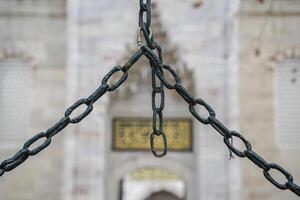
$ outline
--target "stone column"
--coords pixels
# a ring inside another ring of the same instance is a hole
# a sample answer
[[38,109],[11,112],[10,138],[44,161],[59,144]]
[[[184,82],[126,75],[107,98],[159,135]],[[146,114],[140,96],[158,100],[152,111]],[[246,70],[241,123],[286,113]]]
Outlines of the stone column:
[[[175,1],[168,0],[159,2],[164,24],[167,29],[171,42],[179,48],[178,52],[182,59],[194,72],[195,92],[195,96],[203,98],[206,101],[213,107],[217,114],[218,119],[231,129],[236,129],[238,124],[238,100],[238,70],[237,59],[238,51],[236,38],[238,38],[238,18],[237,13],[239,9],[239,0],[231,1],[205,1],[201,7],[195,8],[189,3],[182,1]],[[212,200],[217,200],[239,199],[238,196],[233,194],[237,192],[239,183],[239,164],[237,160],[230,162],[228,161],[229,153],[223,142],[223,138],[209,126],[205,126],[196,120],[194,124],[195,143],[195,150],[198,155],[198,170],[194,173],[198,174],[198,184],[197,188],[199,199]],[[176,15],[176,19],[171,17]]]
[[[134,36],[137,30],[133,25],[136,21],[137,11],[130,0],[101,1],[97,0],[69,0],[67,8],[68,18],[68,87],[68,105],[81,97],[86,97],[90,94],[99,86],[104,75],[119,61],[126,49],[126,44],[134,40]],[[78,199],[101,200],[106,199],[106,181],[110,175],[106,173],[107,151],[106,147],[107,137],[110,137],[110,133],[107,133],[107,128],[110,124],[106,124],[107,108],[109,97],[107,93],[98,102],[94,104],[94,109],[91,115],[68,131],[65,141],[65,172],[63,194],[65,199]]]

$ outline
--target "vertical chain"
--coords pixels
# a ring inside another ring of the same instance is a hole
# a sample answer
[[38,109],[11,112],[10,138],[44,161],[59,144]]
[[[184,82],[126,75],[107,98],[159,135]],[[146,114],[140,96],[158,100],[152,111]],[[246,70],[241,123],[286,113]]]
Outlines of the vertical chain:
[[[153,120],[152,125],[153,131],[150,136],[150,144],[152,152],[156,157],[162,157],[166,155],[167,153],[167,139],[165,134],[163,130],[164,123],[163,118],[163,114],[162,112],[164,108],[164,101],[165,97],[164,90],[164,85],[156,76],[156,71],[161,69],[156,66],[151,62],[150,63],[151,68],[152,84],[152,100]],[[160,137],[162,137],[163,143],[163,147],[161,152],[159,154],[157,151],[154,143],[155,139],[155,136]],[[158,107],[156,104],[156,98],[157,94],[160,94],[160,103]],[[156,83],[157,81],[159,82],[159,86],[158,87]]]
[[[153,113],[152,128],[152,132],[150,136],[150,144],[151,150],[154,156],[159,157],[164,157],[167,153],[167,138],[163,130],[164,123],[162,110],[163,112],[165,96],[164,91],[164,86],[163,82],[161,82],[157,76],[157,74],[163,74],[161,64],[163,63],[162,52],[160,45],[155,41],[150,27],[151,25],[151,0],[140,0],[139,23],[139,28],[137,37],[137,41],[139,49],[141,48],[142,44],[141,33],[143,33],[146,43],[149,48],[149,54],[151,51],[151,55],[153,55],[158,58],[158,62],[152,62],[150,59],[149,61],[151,69],[152,89],[152,107]],[[155,147],[155,137],[161,137],[163,142],[162,143],[163,145],[161,153],[157,151],[157,147]],[[160,104],[156,106],[156,97],[160,94]],[[158,82],[159,86],[156,86]],[[158,54],[157,56],[154,51]]]
[[151,28],[150,29],[151,23],[151,4],[151,0],[140,0],[139,20],[139,32],[142,32],[146,41],[148,47],[152,49],[152,50],[156,48]]

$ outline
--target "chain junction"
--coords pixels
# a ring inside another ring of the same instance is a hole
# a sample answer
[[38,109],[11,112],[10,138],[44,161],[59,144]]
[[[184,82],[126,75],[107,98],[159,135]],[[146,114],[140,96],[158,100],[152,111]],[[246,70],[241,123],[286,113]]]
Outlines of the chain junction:
[[[128,72],[133,65],[143,56],[147,57],[151,69],[152,83],[152,89],[153,131],[150,136],[150,144],[152,152],[156,157],[164,157],[167,153],[167,138],[163,128],[163,113],[165,96],[164,93],[164,87],[170,90],[174,90],[185,100],[189,107],[189,111],[197,120],[205,125],[211,125],[223,138],[223,140],[230,152],[241,158],[248,158],[253,164],[262,169],[263,174],[268,181],[281,190],[289,190],[300,197],[300,187],[294,183],[292,175],[282,167],[275,163],[269,163],[252,150],[252,144],[238,132],[230,130],[226,127],[217,119],[216,114],[210,105],[200,98],[195,98],[181,83],[180,75],[169,65],[164,63],[160,45],[155,41],[150,27],[151,23],[151,0],[140,0],[139,23],[138,38],[137,36],[138,49],[127,62],[124,66],[114,66],[103,78],[100,86],[91,94],[87,98],[83,98],[77,101],[66,110],[63,117],[54,125],[44,132],[40,132],[27,141],[19,151],[12,157],[4,161],[0,165],[0,176],[9,171],[14,169],[30,157],[37,154],[50,145],[53,137],[64,129],[70,124],[75,124],[80,122],[92,112],[94,103],[102,97],[105,93],[114,91],[125,82],[128,77]],[[286,177],[286,183],[280,183],[271,176],[270,171],[273,170],[277,171]],[[160,153],[155,148],[155,137],[161,137],[164,145]],[[79,116],[72,118],[70,117],[73,112],[83,104],[86,108]],[[120,79],[111,85],[108,83],[112,76],[121,71],[123,74]],[[246,149],[242,151],[233,145],[233,139],[241,140]],[[196,109],[196,105],[207,111],[208,115],[202,116]],[[174,80],[173,82],[168,81],[163,74],[168,72]],[[32,149],[31,146],[41,140],[44,142]],[[160,104],[156,106],[156,97],[160,95]],[[142,44],[142,37],[145,41],[145,45]]]

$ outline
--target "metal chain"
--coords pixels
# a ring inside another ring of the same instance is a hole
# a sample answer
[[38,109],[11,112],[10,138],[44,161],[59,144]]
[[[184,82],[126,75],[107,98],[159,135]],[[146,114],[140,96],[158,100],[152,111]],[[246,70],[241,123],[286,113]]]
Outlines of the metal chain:
[[[216,114],[210,105],[200,98],[195,98],[181,83],[179,75],[176,72],[171,66],[165,64],[161,64],[161,68],[170,74],[173,78],[175,82],[174,84],[165,79],[163,72],[159,70],[156,71],[157,76],[166,87],[171,90],[175,89],[178,94],[186,101],[189,106],[189,109],[191,113],[197,120],[206,125],[211,125],[223,138],[224,143],[229,149],[232,152],[239,157],[245,157],[254,163],[257,167],[261,168],[266,179],[272,183],[273,185],[282,190],[286,190],[288,189],[300,197],[300,187],[294,183],[292,175],[283,168],[277,164],[266,162],[263,158],[253,151],[250,142],[237,132],[230,130],[225,126],[216,118]],[[281,173],[286,177],[287,181],[284,183],[280,183],[276,180],[269,174],[270,170],[276,170]],[[146,56],[151,62],[155,63],[159,63],[159,58],[148,48],[143,47]],[[245,145],[246,149],[243,151],[238,150],[233,144],[233,138],[240,139]],[[196,110],[196,106],[202,107],[207,111],[208,115],[204,116],[200,115]]]
[[[158,83],[161,85],[158,88],[156,85],[156,71],[159,70],[154,64],[150,62],[152,75],[152,87],[153,91],[152,92],[152,102],[153,118],[152,125],[153,131],[150,136],[150,144],[152,152],[156,157],[162,157],[166,155],[167,153],[167,138],[163,130],[164,125],[163,124],[163,113],[162,113],[164,106],[164,101],[165,97],[164,92],[164,86],[162,82]],[[154,144],[155,138],[155,136],[160,137],[162,137],[163,143],[163,148],[161,153],[158,153],[156,149]],[[156,104],[156,95],[160,93],[160,103],[158,107]]]
[[[188,103],[190,112],[197,120],[206,125],[211,125],[223,138],[224,143],[230,151],[239,157],[247,158],[263,171],[265,178],[276,187],[282,190],[290,190],[298,196],[300,196],[300,187],[294,183],[293,176],[286,170],[277,164],[268,162],[252,150],[252,144],[239,133],[235,131],[230,130],[225,126],[216,118],[216,114],[210,105],[200,98],[195,98],[181,83],[180,77],[172,67],[163,63],[160,45],[154,41],[150,27],[151,21],[151,0],[140,0],[139,29],[143,34],[146,41],[147,45],[141,45],[141,41],[138,37],[139,48],[123,67],[119,66],[114,67],[103,79],[101,84],[97,90],[92,93],[89,97],[78,100],[65,111],[64,117],[46,131],[39,133],[26,142],[21,150],[20,150],[12,157],[4,161],[0,164],[0,177],[6,172],[12,170],[21,164],[29,157],[37,154],[48,146],[49,146],[53,137],[65,128],[71,123],[73,124],[78,123],[90,114],[93,109],[93,104],[107,92],[113,91],[125,82],[128,76],[128,71],[139,59],[143,55],[149,60],[151,68],[152,84],[153,132],[150,137],[150,142],[152,151],[155,156],[160,157],[164,156],[167,151],[167,143],[166,136],[163,131],[163,119],[162,112],[164,105],[164,87],[174,90]],[[159,154],[154,147],[154,136],[162,136],[164,145],[163,151]],[[275,169],[286,177],[286,183],[280,183],[271,176],[270,171]],[[111,77],[119,71],[124,72],[122,76],[115,84],[109,85],[108,83]],[[70,117],[73,112],[82,105],[86,105],[86,109],[79,116],[72,118]],[[233,145],[233,139],[238,139],[242,141],[245,146],[245,150],[241,151]],[[196,106],[199,106],[206,110],[208,114],[205,117],[197,112]],[[164,75],[164,71],[170,74],[174,78],[174,83],[169,82]],[[42,144],[32,149],[29,147],[41,140],[45,140]],[[156,106],[156,95],[160,93],[160,105]],[[156,77],[160,80],[159,87],[156,86]],[[159,118],[159,125],[157,130],[157,115]],[[153,51],[157,51],[158,55]]]
[[[139,28],[137,40],[138,46],[140,49],[142,43],[141,32],[142,32],[148,46],[151,52],[155,55],[155,50],[158,55],[158,62],[152,62],[150,59],[149,61],[151,69],[152,89],[152,111],[153,109],[152,127],[153,131],[150,135],[150,145],[152,153],[157,157],[164,157],[167,153],[167,138],[163,129],[164,125],[163,114],[165,96],[164,93],[164,85],[157,77],[156,73],[159,71],[163,73],[160,66],[163,62],[162,51],[160,46],[154,39],[154,37],[150,28],[151,24],[151,0],[140,0],[139,23]],[[160,153],[156,150],[155,145],[155,137],[161,137],[163,142],[162,143],[163,145],[162,150]],[[159,93],[160,97],[160,103],[158,107],[156,104],[156,97]],[[158,82],[159,86],[156,86]]]
[[[23,145],[22,149],[18,151],[15,155],[8,159],[4,161],[0,164],[0,177],[6,172],[10,171],[14,169],[21,164],[28,158],[37,154],[50,145],[53,137],[64,129],[70,124],[74,124],[78,123],[85,118],[92,112],[93,108],[93,104],[107,92],[112,92],[125,82],[128,76],[128,71],[143,54],[142,50],[138,50],[129,60],[123,67],[119,66],[113,67],[104,77],[101,84],[91,95],[86,98],[83,98],[77,101],[66,110],[63,118],[62,118],[45,132],[41,132],[37,134],[30,139]],[[120,71],[124,72],[122,76],[115,84],[109,85],[108,83],[111,77],[115,74]],[[86,106],[86,109],[79,115],[71,119],[71,114],[81,106]],[[29,148],[34,145],[39,143],[40,141],[44,141],[39,145],[33,149]]]
[[139,29],[143,34],[146,41],[148,47],[152,49],[152,50],[155,49],[155,43],[153,37],[152,31],[150,27],[151,23],[151,0],[140,0],[139,20]]

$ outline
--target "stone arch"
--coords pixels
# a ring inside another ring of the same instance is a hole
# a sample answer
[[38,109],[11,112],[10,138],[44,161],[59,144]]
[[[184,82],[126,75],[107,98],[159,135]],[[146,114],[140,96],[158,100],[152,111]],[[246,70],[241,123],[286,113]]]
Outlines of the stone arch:
[[[129,173],[138,169],[141,169],[147,167],[162,168],[173,172],[177,174],[181,177],[186,181],[192,178],[192,175],[189,169],[185,166],[173,160],[167,159],[162,160],[158,163],[159,162],[153,162],[153,160],[151,159],[143,158],[137,157],[139,158],[134,158],[126,160],[122,165],[123,166],[118,166],[113,169],[114,170],[116,179],[121,180],[124,175]],[[133,163],[135,164],[133,166],[132,162]]]
[[182,183],[183,187],[180,191],[174,187],[160,186],[162,187],[147,187],[139,197],[139,199],[143,199],[147,200],[147,198],[154,194],[158,193],[162,191],[169,192],[167,193],[173,194],[182,198],[186,195],[188,185],[187,182],[192,179],[192,175],[190,172],[186,167],[179,163],[175,161],[166,160],[162,160],[160,163],[156,163],[152,161],[154,160],[144,158],[141,159],[135,160],[134,165],[131,164],[134,162],[129,160],[122,165],[113,169],[115,173],[114,174],[115,180],[116,182],[120,182],[124,180],[126,176],[137,171],[145,169],[160,169],[164,171],[168,171],[173,174],[177,176],[179,178],[176,182],[178,183],[178,181]]
[[285,61],[283,60],[292,59],[300,59],[300,47],[291,47],[284,50],[281,50],[274,53],[270,58],[273,67],[278,63]]

